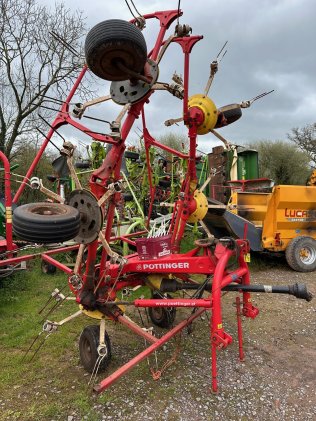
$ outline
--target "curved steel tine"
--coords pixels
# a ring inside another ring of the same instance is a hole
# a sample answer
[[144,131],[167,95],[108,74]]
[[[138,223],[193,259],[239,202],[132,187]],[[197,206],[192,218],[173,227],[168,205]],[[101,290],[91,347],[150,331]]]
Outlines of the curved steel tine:
[[31,344],[27,350],[24,354],[22,358],[22,360],[23,362],[26,358],[28,354],[36,342],[39,338],[40,336],[43,332],[42,330],[33,340]]
[[[229,41],[226,41],[221,49],[218,54],[216,58],[216,60],[218,60],[220,55],[226,46],[228,42]],[[221,59],[223,58],[227,51],[227,49],[223,54],[222,58]]]
[[50,334],[51,333],[47,334],[38,347],[35,351],[33,355],[30,359],[29,362],[30,362],[34,359],[36,355],[42,347],[44,344],[46,340]]
[[[38,312],[38,314],[41,314],[52,300],[56,297],[56,295],[60,294],[67,286],[66,284],[65,286],[61,288],[58,292],[55,289],[45,304]],[[56,292],[55,296],[54,293],[54,292]]]
[[41,323],[45,323],[44,322],[53,311],[55,311],[55,309],[59,307],[63,302],[65,302],[70,295],[69,293],[66,297],[65,295],[64,298],[54,304],[48,312],[49,313],[46,313],[44,318],[41,321]]

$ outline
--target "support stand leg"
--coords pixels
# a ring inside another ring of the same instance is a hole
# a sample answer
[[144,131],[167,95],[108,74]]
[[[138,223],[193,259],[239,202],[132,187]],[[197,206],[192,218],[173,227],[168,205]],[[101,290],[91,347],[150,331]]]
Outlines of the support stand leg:
[[217,393],[218,392],[217,377],[217,362],[216,345],[212,339],[211,349],[212,367],[212,391],[213,393]]
[[239,357],[240,361],[243,361],[244,360],[243,341],[242,329],[241,316],[241,308],[240,297],[236,297],[236,305],[237,325],[238,337],[239,353]]

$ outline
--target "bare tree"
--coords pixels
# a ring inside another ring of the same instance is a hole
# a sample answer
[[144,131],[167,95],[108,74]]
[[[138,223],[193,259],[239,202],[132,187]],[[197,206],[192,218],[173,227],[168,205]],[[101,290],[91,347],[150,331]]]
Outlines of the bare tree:
[[47,95],[53,97],[58,95],[59,99],[64,97],[64,93],[77,75],[79,69],[83,64],[83,59],[78,55],[72,53],[64,43],[58,41],[52,36],[52,32],[57,32],[64,41],[69,44],[76,50],[80,49],[80,39],[84,32],[84,23],[81,12],[77,11],[72,13],[62,4],[56,4],[51,8],[36,4],[35,0],[0,0],[0,148],[10,159],[13,150],[20,142],[27,139],[30,143],[35,135],[35,128],[43,124],[37,115],[38,109],[43,103]]
[[288,134],[288,138],[292,141],[303,151],[308,154],[309,157],[313,163],[316,168],[316,123],[313,124],[307,125],[302,128],[293,128],[291,134]]

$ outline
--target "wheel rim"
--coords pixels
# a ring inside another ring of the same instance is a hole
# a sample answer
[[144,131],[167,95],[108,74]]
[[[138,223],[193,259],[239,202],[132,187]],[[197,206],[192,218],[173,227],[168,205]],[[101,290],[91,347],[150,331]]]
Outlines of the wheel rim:
[[43,263],[42,264],[42,272],[46,274],[47,274],[48,270],[48,265],[45,263],[47,262]]
[[43,215],[52,216],[65,214],[65,210],[61,207],[57,206],[46,205],[48,206],[43,205],[39,205],[31,209],[31,213],[38,215]]
[[299,255],[301,262],[307,265],[310,265],[314,263],[316,259],[316,252],[314,248],[312,247],[306,246],[302,248],[301,247],[299,254]]
[[152,314],[154,318],[158,321],[160,321],[163,317],[163,310],[164,310],[163,308],[153,307],[152,308]]

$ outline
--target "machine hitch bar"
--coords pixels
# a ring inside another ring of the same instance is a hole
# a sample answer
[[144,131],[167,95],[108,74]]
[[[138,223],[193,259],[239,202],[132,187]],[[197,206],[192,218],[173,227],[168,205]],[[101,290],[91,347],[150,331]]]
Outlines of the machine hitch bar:
[[229,285],[223,288],[224,291],[256,292],[259,293],[272,293],[285,294],[292,295],[299,299],[303,299],[309,302],[313,299],[313,294],[307,290],[306,284],[300,284],[296,283],[292,285],[282,286],[260,285]]
[[[304,284],[295,283],[295,284],[284,286],[262,285],[249,285],[231,284],[226,286],[222,288],[222,291],[250,292],[263,293],[272,293],[285,294],[292,295],[299,299],[303,299],[307,301],[311,301],[313,297],[312,293],[308,291],[306,285]],[[201,288],[201,285],[199,284],[187,282],[178,282],[174,280],[167,279],[163,279],[160,286],[160,292],[164,293],[169,292],[175,292],[181,290],[197,290]],[[205,291],[212,292],[212,283],[207,283],[203,288]]]

